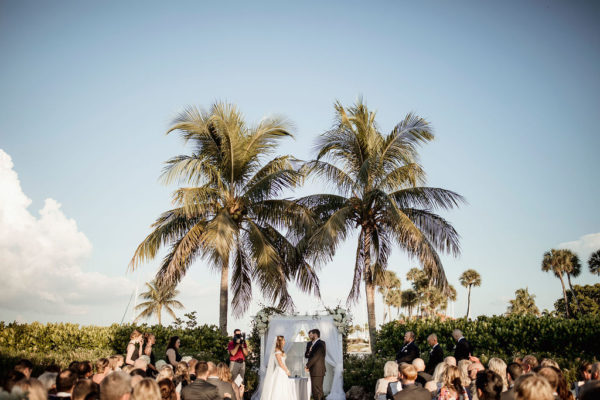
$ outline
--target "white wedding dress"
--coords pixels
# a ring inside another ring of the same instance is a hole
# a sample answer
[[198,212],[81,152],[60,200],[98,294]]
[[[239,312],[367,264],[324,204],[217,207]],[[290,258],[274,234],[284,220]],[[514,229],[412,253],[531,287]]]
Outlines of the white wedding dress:
[[286,372],[279,364],[276,359],[276,354],[281,354],[283,363],[285,366],[286,355],[280,351],[276,351],[271,354],[271,359],[269,363],[260,400],[296,400],[297,397],[295,385],[293,380],[289,378]]

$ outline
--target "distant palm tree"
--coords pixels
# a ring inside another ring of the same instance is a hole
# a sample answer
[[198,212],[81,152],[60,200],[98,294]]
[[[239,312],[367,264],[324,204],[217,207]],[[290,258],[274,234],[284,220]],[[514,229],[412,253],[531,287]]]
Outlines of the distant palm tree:
[[[402,291],[398,288],[392,288],[388,293],[386,297],[386,305],[390,305],[388,306],[393,307],[396,309],[396,316],[398,317],[400,313],[400,309],[402,306]],[[390,314],[390,318],[391,320],[391,316]]]
[[415,290],[411,289],[409,289],[402,292],[402,306],[406,308],[407,308],[409,320],[412,316],[412,312],[414,308],[418,306],[419,302],[419,297]]
[[509,315],[525,315],[530,314],[538,316],[541,314],[539,310],[535,303],[535,295],[529,293],[528,288],[522,289],[523,288],[515,290],[515,299],[510,301],[510,305],[508,306],[507,313]]
[[566,249],[552,249],[544,254],[541,269],[545,272],[553,272],[556,277],[560,279],[563,293],[563,298],[565,302],[566,314],[567,318],[569,318],[571,314],[566,291],[563,275],[567,274],[568,283],[574,295],[570,280],[570,275],[576,276],[580,274],[581,268],[578,257],[571,251]]
[[464,271],[459,278],[460,284],[468,289],[468,306],[466,316],[468,319],[470,316],[470,307],[471,289],[473,286],[478,287],[481,285],[481,276],[476,270],[472,269],[467,269],[469,270]]
[[140,263],[154,258],[162,246],[171,245],[170,251],[164,259],[157,274],[159,281],[171,284],[179,282],[196,259],[204,258],[221,273],[219,307],[219,326],[222,332],[227,333],[229,283],[233,292],[232,304],[234,315],[239,316],[247,310],[252,296],[252,282],[256,283],[267,300],[278,303],[277,308],[288,310],[293,309],[292,299],[287,289],[287,281],[295,281],[302,291],[320,297],[317,274],[304,260],[297,240],[281,234],[282,229],[292,236],[295,228],[301,226],[291,200],[277,198],[287,189],[293,188],[302,181],[302,176],[291,156],[281,156],[269,159],[279,140],[290,136],[290,123],[278,117],[265,118],[252,128],[247,125],[240,111],[231,104],[217,103],[207,112],[191,107],[180,114],[168,132],[178,131],[186,142],[193,144],[192,154],[174,157],[168,161],[163,176],[165,183],[182,182],[194,185],[178,189],[174,195],[175,208],[162,214],[152,226],[153,230],[137,248],[130,264],[132,270]]
[[382,296],[384,307],[384,314],[383,321],[385,324],[387,316],[391,319],[391,305],[390,301],[389,296],[390,291],[394,289],[400,289],[401,285],[401,282],[394,271],[386,270],[383,274],[377,275],[375,283],[379,292]]
[[148,301],[138,304],[135,308],[137,311],[141,310],[140,314],[136,317],[135,321],[145,318],[146,319],[156,315],[158,320],[158,324],[162,326],[161,319],[163,307],[169,315],[174,319],[177,318],[173,309],[180,309],[184,308],[183,304],[174,298],[180,293],[174,286],[163,286],[157,285],[156,280],[146,283],[147,291],[140,294],[141,298]]
[[374,296],[376,277],[387,269],[388,258],[394,244],[418,259],[434,284],[447,291],[448,284],[438,252],[448,252],[455,255],[459,254],[459,236],[450,223],[434,212],[454,208],[464,201],[461,196],[448,190],[421,186],[425,180],[424,172],[418,162],[418,146],[433,139],[432,129],[428,122],[413,114],[409,114],[387,135],[381,133],[374,115],[360,99],[354,107],[344,108],[338,101],[335,105],[335,122],[333,128],[321,135],[317,144],[317,158],[307,163],[306,167],[310,174],[324,180],[336,189],[336,194],[318,194],[299,199],[298,203],[311,209],[320,222],[310,238],[310,247],[320,262],[327,262],[333,257],[339,244],[347,238],[355,228],[358,232],[353,283],[348,298],[349,303],[356,301],[360,293],[360,286],[364,280],[369,330],[371,344],[375,345],[376,329]]
[[422,303],[426,302],[426,297],[427,291],[430,287],[430,282],[427,276],[426,272],[419,268],[413,267],[408,271],[406,275],[406,279],[412,283],[413,289],[416,295],[416,302],[415,306],[419,312],[423,311]]
[[595,251],[597,252],[592,253],[588,261],[589,271],[593,274],[595,274],[600,275],[600,250]]

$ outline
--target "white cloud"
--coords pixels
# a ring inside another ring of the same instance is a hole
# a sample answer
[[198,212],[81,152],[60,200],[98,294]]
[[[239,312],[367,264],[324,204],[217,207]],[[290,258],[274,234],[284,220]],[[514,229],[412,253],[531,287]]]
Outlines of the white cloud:
[[92,246],[85,234],[79,231],[75,220],[67,218],[61,210],[61,205],[55,200],[48,198],[39,212],[39,218],[27,211],[32,201],[23,192],[11,158],[7,153],[0,149],[0,268],[3,280],[3,288],[0,292],[0,309],[10,310],[12,314],[27,320],[36,319],[31,317],[48,314],[57,316],[46,319],[72,320],[74,316],[81,316],[91,311],[94,306],[101,306],[119,299],[127,298],[131,292],[132,283],[124,277],[112,277],[96,272],[83,271],[82,266],[91,254]]
[[578,239],[574,241],[561,243],[556,247],[561,248],[569,249],[573,251],[579,256],[584,264],[592,253],[600,249],[600,233],[595,233],[582,236]]

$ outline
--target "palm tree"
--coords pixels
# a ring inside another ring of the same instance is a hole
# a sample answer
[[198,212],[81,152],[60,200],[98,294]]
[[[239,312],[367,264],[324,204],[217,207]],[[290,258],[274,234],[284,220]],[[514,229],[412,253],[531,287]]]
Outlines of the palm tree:
[[383,303],[385,307],[384,312],[383,322],[385,323],[387,317],[391,318],[391,306],[389,296],[390,291],[393,289],[399,289],[401,286],[401,282],[394,271],[386,270],[383,274],[379,275],[375,283],[378,288],[379,293],[382,295]]
[[369,331],[371,343],[375,343],[376,326],[374,298],[376,277],[385,271],[393,243],[405,250],[409,255],[418,258],[432,282],[447,291],[447,280],[438,252],[448,252],[455,255],[459,253],[459,237],[454,228],[434,211],[440,209],[452,209],[464,200],[461,196],[448,190],[421,186],[425,180],[425,175],[418,161],[417,146],[433,139],[432,129],[428,122],[413,114],[409,114],[387,135],[381,133],[375,121],[375,113],[370,111],[360,99],[354,107],[345,108],[337,101],[335,105],[335,122],[332,129],[322,134],[317,143],[317,158],[306,165],[309,173],[324,180],[336,188],[336,194],[316,194],[298,200],[300,204],[310,209],[320,223],[312,233],[309,248],[319,262],[326,262],[331,260],[340,242],[344,241],[353,229],[358,229],[358,234],[353,283],[348,298],[348,303],[354,303],[359,296],[361,280],[365,286]]
[[545,253],[542,262],[542,271],[547,272],[552,271],[556,277],[560,280],[564,297],[567,318],[570,318],[570,311],[563,276],[566,273],[572,293],[573,291],[570,281],[570,275],[576,276],[579,275],[581,268],[578,258],[574,253],[569,250],[563,249],[558,250],[556,249],[552,249]]
[[[392,288],[388,293],[386,297],[385,304],[396,309],[396,316],[398,317],[400,313],[400,309],[402,306],[402,294],[403,292],[399,289],[401,288]],[[391,318],[391,313],[390,315],[390,320]]]
[[412,283],[413,289],[416,294],[417,298],[417,310],[422,314],[423,309],[422,305],[426,300],[426,293],[430,286],[430,282],[425,271],[415,267],[413,267],[407,272],[406,276],[407,280]]
[[600,277],[600,249],[593,253],[592,253],[588,261],[588,264],[590,273],[599,275]]
[[529,293],[528,288],[522,289],[523,288],[515,290],[515,299],[510,301],[507,311],[507,315],[525,315],[530,314],[538,316],[540,315],[540,312],[534,301],[535,295]]
[[566,253],[566,258],[564,266],[564,271],[567,277],[567,281],[571,292],[573,293],[576,307],[578,312],[580,311],[579,302],[575,294],[571,280],[571,276],[575,278],[581,274],[582,267],[579,258],[576,254],[569,250],[564,250]]
[[159,286],[155,279],[154,281],[146,283],[147,291],[140,294],[141,299],[148,300],[139,304],[134,308],[137,310],[142,310],[135,320],[136,322],[143,318],[149,318],[156,314],[158,320],[158,324],[162,326],[161,321],[162,309],[164,308],[169,315],[174,319],[177,318],[172,308],[179,309],[184,308],[183,304],[174,298],[180,293],[174,286],[160,285]]
[[[231,267],[232,306],[235,315],[242,315],[248,308],[252,294],[252,282],[257,283],[263,295],[281,309],[290,310],[294,306],[287,289],[287,282],[294,279],[302,291],[320,296],[317,275],[311,266],[305,262],[294,229],[301,226],[293,201],[276,198],[285,190],[296,186],[302,179],[302,173],[292,165],[295,161],[291,156],[281,156],[264,161],[274,151],[279,140],[290,136],[290,124],[280,117],[264,118],[254,127],[248,127],[237,108],[229,104],[215,103],[208,112],[191,107],[178,115],[168,133],[178,131],[186,142],[193,145],[193,154],[174,157],[168,161],[162,177],[165,183],[183,182],[194,186],[180,188],[173,194],[175,208],[163,213],[152,226],[153,230],[137,248],[130,264],[132,270],[141,262],[154,258],[162,245],[171,245],[171,250],[164,259],[157,274],[159,282],[173,284],[180,281],[188,269],[198,257],[209,259],[211,265],[221,272],[219,314],[219,325],[222,332],[227,333],[229,271]],[[285,229],[291,237],[282,235],[279,229]]]
[[470,307],[471,289],[473,286],[478,287],[481,285],[481,276],[476,270],[472,269],[467,269],[469,270],[464,271],[459,278],[460,284],[468,289],[468,306],[466,316],[468,319],[470,316]]
[[412,316],[412,310],[419,305],[419,298],[415,290],[411,289],[409,289],[402,292],[402,305],[407,308],[409,320]]

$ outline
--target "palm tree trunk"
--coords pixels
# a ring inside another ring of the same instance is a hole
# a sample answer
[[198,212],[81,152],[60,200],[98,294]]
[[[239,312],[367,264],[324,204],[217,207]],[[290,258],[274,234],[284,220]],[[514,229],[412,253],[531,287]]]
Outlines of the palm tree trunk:
[[220,292],[219,322],[219,327],[222,333],[226,335],[227,333],[228,302],[228,280],[229,260],[227,256],[223,261],[221,273]]
[[157,315],[158,321],[159,326],[162,326],[161,319],[161,315],[162,307],[159,306],[157,311]]
[[370,235],[368,231],[365,231],[363,238],[364,269],[365,290],[366,294],[369,335],[371,351],[374,350],[376,331],[375,304],[375,286],[373,282],[373,277],[371,269],[370,249],[371,245],[370,240]]
[[469,285],[468,288],[468,305],[467,312],[466,316],[468,320],[470,316],[470,301],[471,285]]
[[569,272],[567,274],[568,284],[574,300],[575,300],[576,307],[578,312],[580,312],[580,309],[578,299],[572,285]]
[[566,313],[567,318],[570,318],[570,313],[567,295],[566,296],[566,291],[564,281],[562,275],[557,276],[559,277],[562,287],[563,295],[565,303]]

